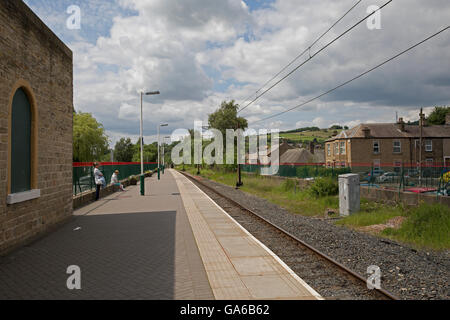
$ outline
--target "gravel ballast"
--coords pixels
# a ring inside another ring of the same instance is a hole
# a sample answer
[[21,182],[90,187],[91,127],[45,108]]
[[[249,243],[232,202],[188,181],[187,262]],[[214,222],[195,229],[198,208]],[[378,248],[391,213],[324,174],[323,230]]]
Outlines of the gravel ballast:
[[228,186],[202,178],[202,182],[247,208],[259,214],[263,217],[294,235],[359,274],[368,276],[367,271],[368,266],[379,266],[382,273],[382,287],[403,299],[450,299],[450,287],[448,281],[450,277],[450,251],[437,252],[421,250],[417,250],[407,245],[335,225],[333,220],[307,217],[293,214],[282,208],[266,200]]

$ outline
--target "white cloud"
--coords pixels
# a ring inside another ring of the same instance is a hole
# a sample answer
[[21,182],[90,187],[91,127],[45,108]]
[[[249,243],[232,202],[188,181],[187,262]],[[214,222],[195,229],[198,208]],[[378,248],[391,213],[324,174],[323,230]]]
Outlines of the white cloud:
[[[154,136],[158,122],[170,122],[170,129],[193,127],[194,120],[204,120],[225,100],[235,99],[238,103],[250,95],[255,96],[255,91],[312,42],[352,5],[354,1],[277,0],[268,7],[250,11],[245,1],[237,0],[117,0],[114,7],[109,1],[98,0],[85,7],[111,18],[111,25],[95,42],[75,36],[69,44],[74,52],[75,83],[75,109],[93,113],[113,137],[126,136],[138,137],[139,131],[140,90],[160,90],[162,95],[146,97],[144,106],[145,134],[149,137]],[[341,39],[243,112],[254,128],[277,127],[283,130],[309,126],[327,127],[333,124],[352,126],[362,122],[393,122],[396,111],[407,120],[417,120],[420,106],[450,104],[450,38],[444,34],[384,67],[346,87],[290,113],[253,125],[251,123],[299,104],[333,87],[371,67],[447,25],[450,11],[447,0],[422,1],[418,0],[396,0],[382,11],[382,30],[369,31],[363,24]],[[366,14],[367,3],[363,2],[312,49],[312,53]],[[60,25],[63,16],[38,11],[51,25]],[[85,22],[94,27],[99,23],[92,14]],[[124,9],[135,11],[130,15],[121,15]],[[370,4],[383,4],[383,0],[374,0]],[[59,30],[59,34],[66,35],[66,31]]]

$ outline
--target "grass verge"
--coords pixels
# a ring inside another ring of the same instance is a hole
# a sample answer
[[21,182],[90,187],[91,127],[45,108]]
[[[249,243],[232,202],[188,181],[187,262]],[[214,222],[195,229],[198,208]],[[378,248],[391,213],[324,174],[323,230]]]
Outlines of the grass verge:
[[[433,205],[423,204],[416,208],[408,208],[400,205],[394,206],[361,199],[361,212],[335,222],[338,225],[356,229],[371,226],[385,224],[397,217],[405,217],[405,222],[397,229],[384,227],[379,236],[410,244],[418,248],[429,248],[437,250],[450,249],[450,208],[439,204]],[[339,198],[334,195],[322,195],[334,189],[327,180],[322,180],[313,187],[303,190],[299,190],[294,187],[294,183],[290,180],[281,180],[268,178],[260,176],[243,174],[243,178],[245,183],[241,190],[267,200],[286,209],[292,213],[307,216],[324,216],[329,211],[339,212]],[[234,187],[236,183],[236,173],[218,170],[202,169],[201,176],[220,183]],[[194,175],[198,174],[195,168],[189,167],[185,170]],[[324,193],[318,192],[317,188],[327,191]]]
[[[308,216],[313,216],[324,215],[328,209],[337,211],[339,205],[337,196],[332,196],[316,197],[307,190],[297,190],[288,180],[284,181],[256,175],[249,175],[243,174],[243,178],[245,182],[244,186],[240,188],[243,191],[265,199],[286,209],[293,213]],[[218,170],[202,169],[201,176],[208,179],[227,185],[234,187],[236,184],[236,173],[232,173]],[[194,175],[198,174],[196,168],[186,168],[186,171]]]
[[389,228],[383,231],[382,235],[398,240],[412,244],[419,247],[428,247],[439,250],[448,249],[450,248],[450,208],[439,204],[429,205],[431,204],[423,204],[418,207],[407,211],[407,219],[400,229],[395,229]]

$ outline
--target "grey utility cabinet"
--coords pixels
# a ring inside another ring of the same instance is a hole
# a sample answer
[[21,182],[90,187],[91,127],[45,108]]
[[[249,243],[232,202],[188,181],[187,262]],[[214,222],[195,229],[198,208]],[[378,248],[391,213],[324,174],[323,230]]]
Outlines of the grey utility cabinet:
[[348,216],[352,214],[356,213],[360,211],[360,179],[358,174],[348,174],[344,175],[339,175],[339,188],[340,210],[340,216]]

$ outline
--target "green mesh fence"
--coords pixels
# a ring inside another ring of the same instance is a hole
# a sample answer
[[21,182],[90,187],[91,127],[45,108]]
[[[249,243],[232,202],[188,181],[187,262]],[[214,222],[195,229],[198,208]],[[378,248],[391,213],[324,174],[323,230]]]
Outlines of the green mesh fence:
[[[422,169],[415,167],[400,167],[392,165],[382,166],[375,168],[368,165],[354,166],[351,168],[329,168],[319,164],[317,165],[280,165],[277,176],[303,179],[328,177],[337,179],[339,175],[354,173],[360,176],[361,185],[365,186],[403,191],[435,193],[439,195],[450,195],[450,167],[442,165],[431,165],[422,167]],[[247,164],[242,166],[242,171],[247,173],[260,174],[261,170],[264,166]]]
[[[321,177],[337,177],[342,174],[351,173],[351,169],[347,168],[327,168],[323,166],[319,165],[280,165],[279,170],[277,176],[284,177],[292,177],[304,179],[308,178]],[[260,174],[261,170],[264,166],[258,165],[252,165],[248,164],[241,167],[243,172]]]
[[[77,163],[73,165],[73,194],[75,195],[95,189],[94,175],[93,174],[94,169],[92,163]],[[103,174],[106,180],[107,184],[110,184],[113,173],[117,170],[119,170],[119,180],[124,180],[132,176],[140,175],[141,171],[141,165],[138,163],[120,163],[116,164],[112,163],[100,163],[99,169]],[[157,169],[157,163],[146,163],[144,166],[144,172]]]

